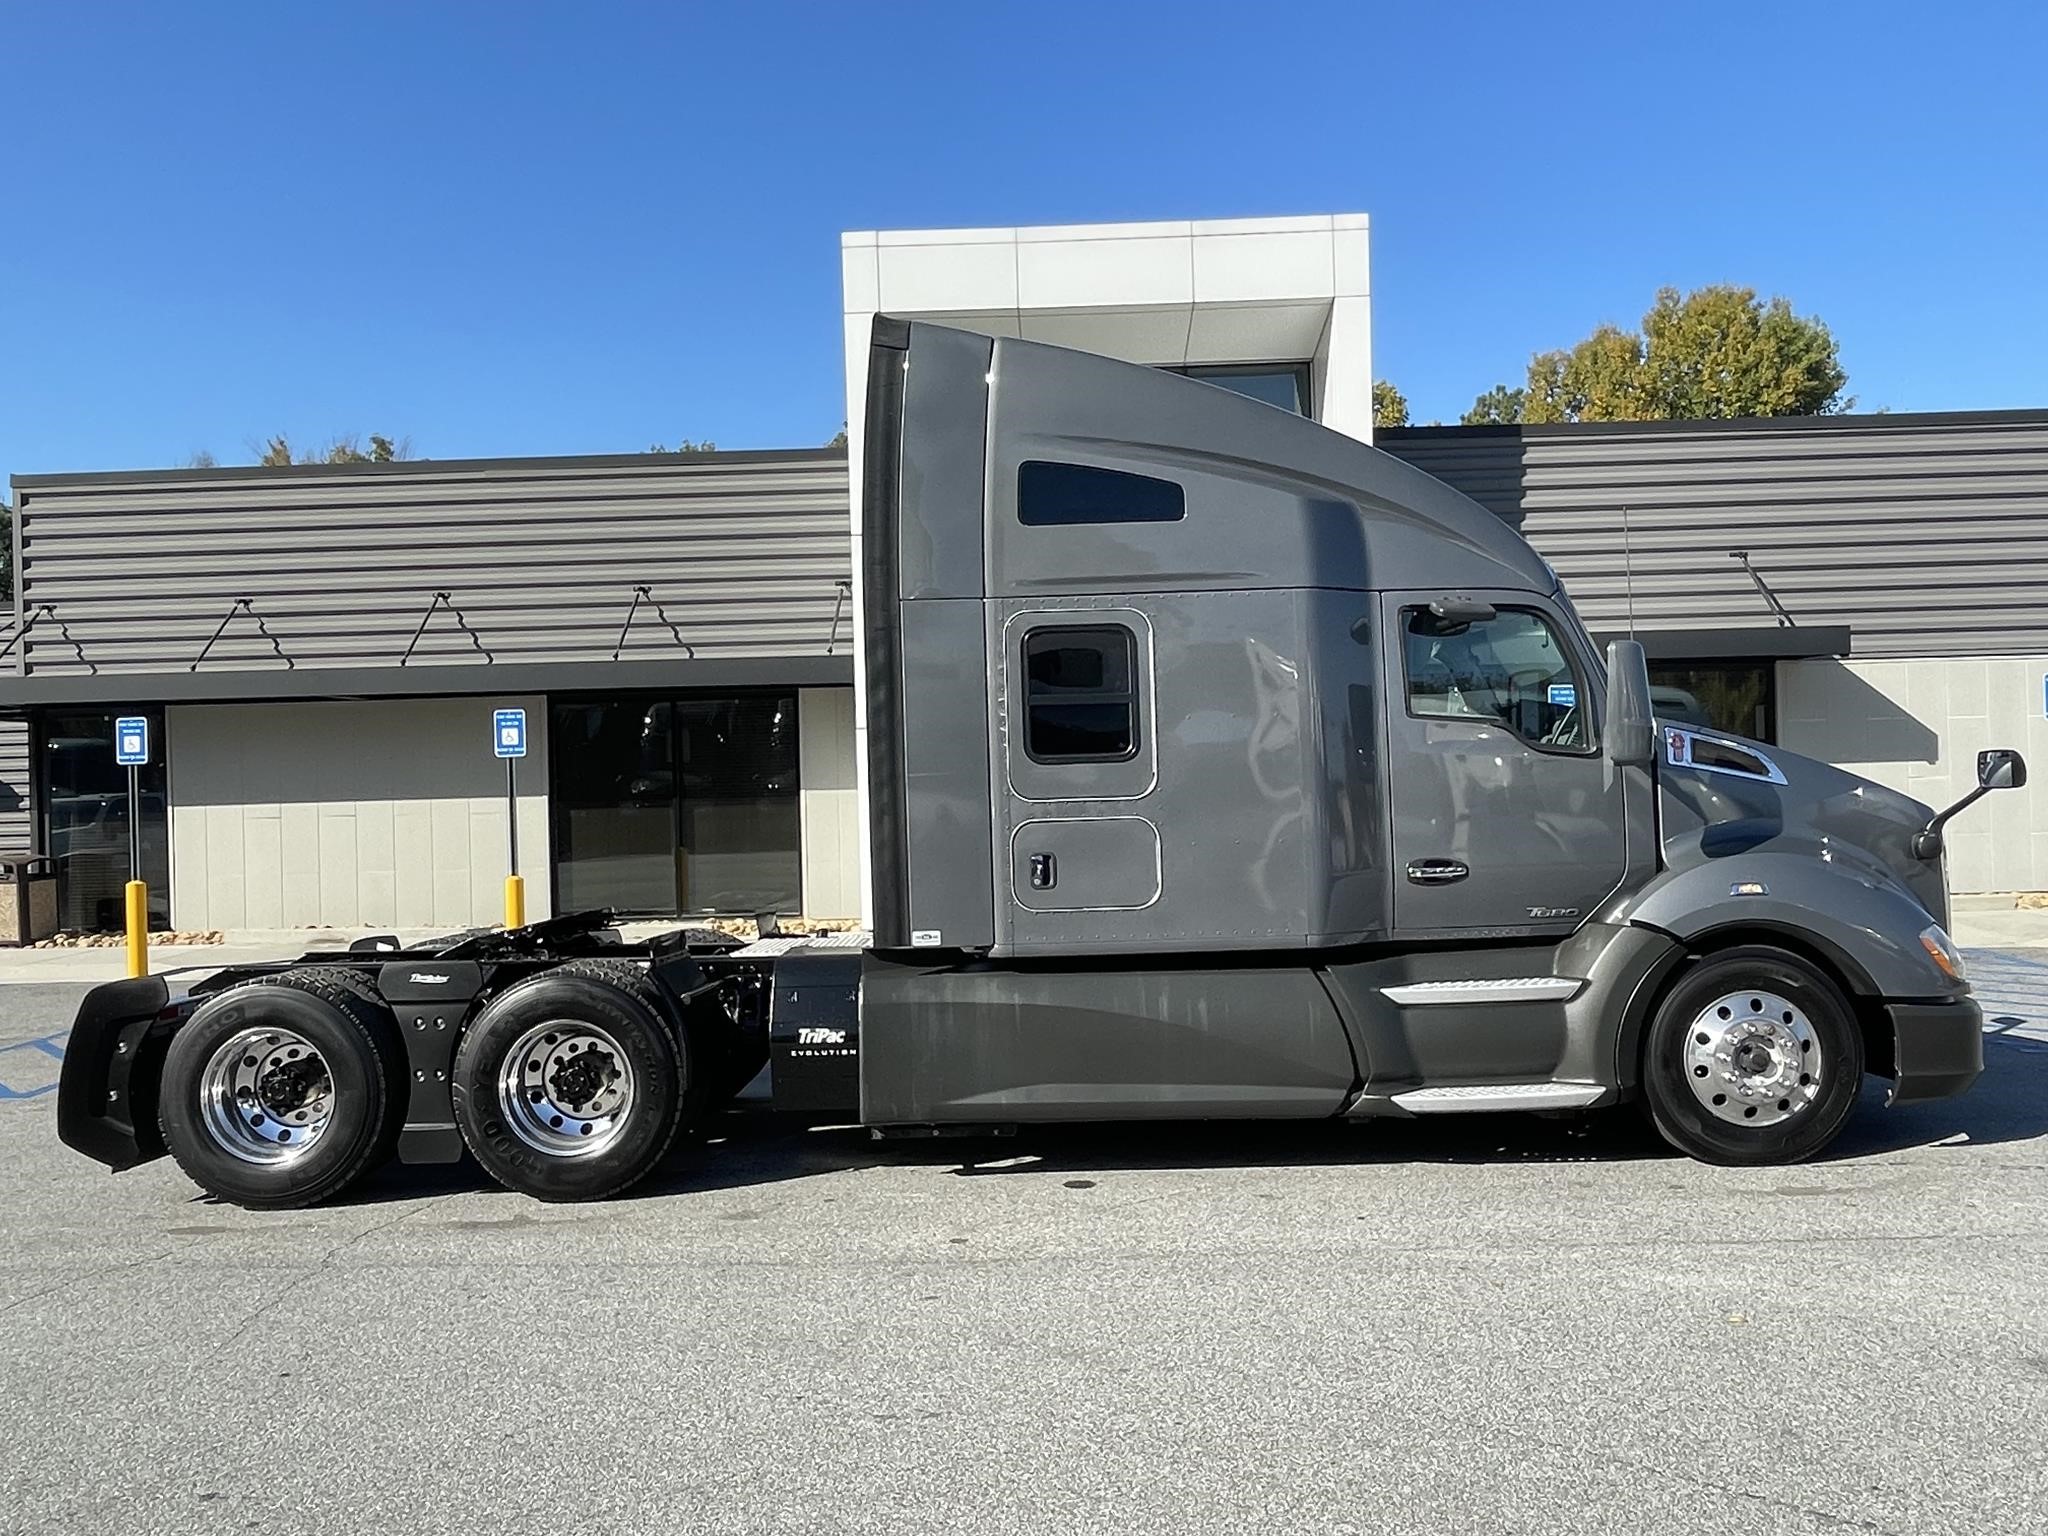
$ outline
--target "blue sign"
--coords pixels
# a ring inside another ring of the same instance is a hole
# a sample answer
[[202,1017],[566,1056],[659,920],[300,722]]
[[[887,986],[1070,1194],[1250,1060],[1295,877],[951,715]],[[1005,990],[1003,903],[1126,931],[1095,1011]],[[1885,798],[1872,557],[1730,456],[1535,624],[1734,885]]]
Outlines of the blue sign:
[[1576,689],[1574,684],[1566,683],[1550,683],[1548,687],[1547,701],[1550,705],[1566,708],[1576,708]]
[[495,755],[500,758],[522,758],[527,754],[526,714],[525,709],[503,709],[494,712],[493,737]]
[[149,762],[148,720],[144,717],[121,717],[115,721],[115,745],[117,766],[142,766]]

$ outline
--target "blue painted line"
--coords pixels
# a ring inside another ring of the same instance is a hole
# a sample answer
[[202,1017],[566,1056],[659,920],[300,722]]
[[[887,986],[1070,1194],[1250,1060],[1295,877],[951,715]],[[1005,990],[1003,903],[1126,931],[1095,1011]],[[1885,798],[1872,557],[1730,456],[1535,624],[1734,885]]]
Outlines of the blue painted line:
[[[68,1036],[68,1030],[48,1036],[0,1047],[0,1058],[15,1052],[35,1052],[59,1061],[63,1059],[63,1042]],[[38,1098],[55,1091],[58,1085],[51,1083],[28,1089],[15,1089],[0,1077],[0,1102],[21,1101]]]

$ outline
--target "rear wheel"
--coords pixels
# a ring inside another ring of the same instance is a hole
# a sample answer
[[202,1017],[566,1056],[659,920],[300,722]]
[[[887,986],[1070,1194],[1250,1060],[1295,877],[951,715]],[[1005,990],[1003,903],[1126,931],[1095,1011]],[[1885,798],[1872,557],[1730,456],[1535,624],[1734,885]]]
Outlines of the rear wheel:
[[691,1062],[670,1023],[667,997],[645,971],[629,962],[581,960],[519,983],[489,1004],[466,1031],[456,1057],[452,1083],[456,1119],[467,1144],[488,1173],[511,1189],[550,1201],[592,1200],[618,1193],[646,1175],[670,1147],[682,1118]]
[[1681,978],[1660,1006],[1645,1038],[1641,1081],[1644,1105],[1657,1131],[1678,1149],[1705,1162],[1764,1165],[1796,1162],[1817,1154],[1837,1137],[1857,1103],[1864,1067],[1863,1042],[1847,997],[1831,978],[1801,957],[1769,946],[1749,946],[1710,956]]
[[291,1208],[330,1199],[388,1156],[403,1119],[404,1087],[401,1040],[388,1009],[356,974],[336,967],[311,967],[251,981],[205,1002],[175,1035],[167,1053],[159,1095],[159,1116],[166,1144],[185,1173],[215,1198],[251,1208]]

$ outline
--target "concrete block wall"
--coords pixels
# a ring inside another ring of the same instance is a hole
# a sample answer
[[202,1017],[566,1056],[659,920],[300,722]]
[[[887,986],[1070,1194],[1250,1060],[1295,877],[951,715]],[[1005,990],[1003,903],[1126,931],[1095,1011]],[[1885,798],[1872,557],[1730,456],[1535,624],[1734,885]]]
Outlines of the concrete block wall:
[[1797,661],[1778,663],[1778,738],[1789,749],[1831,762],[1914,796],[1939,810],[1974,787],[1976,753],[1986,747],[2018,747],[2042,777],[2025,789],[1991,795],[1950,824],[1947,840],[1950,888],[1959,893],[2048,890],[2048,653],[2015,657]]
[[287,928],[316,925],[456,928],[502,921],[507,852],[505,766],[491,754],[490,718],[497,708],[525,707],[529,726],[529,755],[518,764],[520,852],[529,919],[548,916],[551,860],[547,798],[547,712],[545,698],[522,697],[188,706],[166,712],[170,812],[172,921],[183,928]]
[[800,810],[804,916],[819,919],[858,919],[861,914],[861,843],[856,781],[853,690],[846,688],[803,689],[799,699]]

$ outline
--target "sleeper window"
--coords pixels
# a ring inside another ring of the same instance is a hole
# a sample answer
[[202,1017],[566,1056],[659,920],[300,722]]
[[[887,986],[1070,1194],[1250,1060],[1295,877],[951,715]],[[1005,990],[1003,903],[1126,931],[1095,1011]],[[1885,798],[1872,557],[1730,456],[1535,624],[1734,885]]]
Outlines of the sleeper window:
[[1464,624],[1442,622],[1424,608],[1404,611],[1408,709],[1413,716],[1470,719],[1504,727],[1532,744],[1565,751],[1590,751],[1593,741],[1586,704],[1586,689],[1558,635],[1545,617],[1532,611],[1503,609],[1491,619]]
[[1051,763],[1125,760],[1134,755],[1138,746],[1135,642],[1131,631],[1118,625],[1035,628],[1023,637],[1026,753],[1036,762]]
[[1018,471],[1018,518],[1025,526],[1068,526],[1094,524],[1179,521],[1185,517],[1185,497],[1181,486],[1175,482],[1099,467],[1049,461],[1025,461]]

